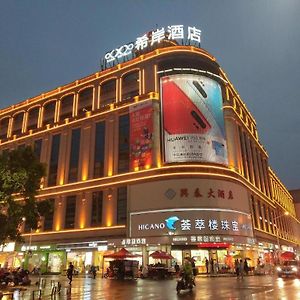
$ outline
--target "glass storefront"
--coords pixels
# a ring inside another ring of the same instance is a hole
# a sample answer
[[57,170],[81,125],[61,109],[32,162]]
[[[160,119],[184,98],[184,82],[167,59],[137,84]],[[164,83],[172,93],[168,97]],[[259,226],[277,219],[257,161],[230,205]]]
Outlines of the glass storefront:
[[41,272],[42,274],[47,273],[62,273],[65,268],[65,256],[66,256],[64,251],[33,251],[30,253],[24,253],[23,260],[22,258],[24,268],[30,271],[31,272]]
[[65,257],[66,255],[64,251],[52,251],[54,252],[50,252],[48,256],[48,267],[47,272],[56,273],[60,273],[64,270],[65,262]]
[[67,267],[71,261],[74,266],[74,271],[77,273],[84,273],[89,271],[92,263],[92,252],[78,252],[72,251],[67,253]]

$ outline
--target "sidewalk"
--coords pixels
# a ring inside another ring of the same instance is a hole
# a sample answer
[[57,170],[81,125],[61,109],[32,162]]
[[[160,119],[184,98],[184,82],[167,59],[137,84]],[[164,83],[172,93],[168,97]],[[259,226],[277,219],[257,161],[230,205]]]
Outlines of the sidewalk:
[[[196,277],[236,277],[236,274],[234,273],[223,273],[213,274],[207,273],[209,274],[203,273],[199,274],[197,274]],[[271,275],[273,274],[262,274],[252,273],[248,273],[250,274],[244,275],[245,277],[252,276],[258,276]]]

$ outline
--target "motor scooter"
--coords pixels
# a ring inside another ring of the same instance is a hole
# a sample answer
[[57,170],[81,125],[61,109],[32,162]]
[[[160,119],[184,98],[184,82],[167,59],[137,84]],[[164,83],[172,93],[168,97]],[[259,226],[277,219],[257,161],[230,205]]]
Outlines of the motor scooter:
[[187,276],[183,273],[182,272],[181,277],[177,282],[176,290],[178,294],[179,294],[181,290],[187,290],[192,291],[193,288],[196,284],[193,276]]

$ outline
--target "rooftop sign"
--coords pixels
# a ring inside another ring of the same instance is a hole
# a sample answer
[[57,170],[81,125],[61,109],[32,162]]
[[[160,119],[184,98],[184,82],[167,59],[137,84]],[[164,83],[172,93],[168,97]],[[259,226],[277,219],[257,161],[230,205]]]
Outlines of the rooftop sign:
[[142,36],[136,38],[136,41],[121,46],[106,53],[104,57],[103,62],[102,68],[110,67],[116,64],[120,63],[119,59],[123,59],[123,61],[130,59],[134,57],[137,51],[141,51],[158,44],[164,40],[178,40],[185,41],[187,45],[192,45],[200,47],[201,37],[201,31],[195,27],[189,26],[184,27],[184,25],[172,25],[160,28],[147,33]]

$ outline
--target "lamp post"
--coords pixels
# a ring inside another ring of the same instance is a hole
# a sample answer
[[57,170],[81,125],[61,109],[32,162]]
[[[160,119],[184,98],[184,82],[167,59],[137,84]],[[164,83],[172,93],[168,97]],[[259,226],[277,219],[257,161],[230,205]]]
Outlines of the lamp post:
[[[279,256],[281,251],[280,250],[280,244],[279,233],[279,229],[277,223],[276,221],[276,224],[273,225],[276,226],[276,232],[277,244],[278,250],[277,254],[278,252],[277,258],[279,262]],[[274,218],[273,220],[274,224],[276,220],[284,216],[288,216],[289,214],[289,212],[285,211],[284,214],[282,214]]]

